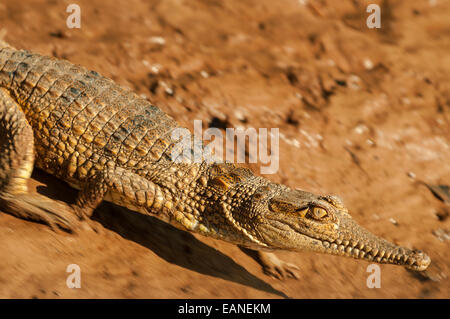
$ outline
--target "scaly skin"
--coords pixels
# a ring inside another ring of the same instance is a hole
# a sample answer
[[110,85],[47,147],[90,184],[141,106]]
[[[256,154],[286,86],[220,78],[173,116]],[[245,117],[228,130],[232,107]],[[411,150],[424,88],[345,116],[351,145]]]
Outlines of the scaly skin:
[[[0,146],[3,154],[0,158],[0,206],[9,213],[22,217],[46,222],[51,225],[71,229],[75,224],[71,216],[88,217],[103,199],[145,214],[151,214],[182,229],[192,231],[254,249],[263,250],[276,250],[309,251],[346,256],[373,262],[403,265],[414,270],[425,270],[430,262],[429,257],[421,252],[397,246],[368,232],[353,220],[339,198],[332,196],[320,196],[310,193],[291,189],[255,175],[249,170],[229,164],[181,162],[171,160],[172,151],[178,146],[171,133],[179,126],[173,119],[144,99],[95,72],[67,62],[12,48],[0,42]],[[45,201],[27,193],[26,181],[30,176],[34,165],[54,175],[80,190],[76,203],[70,207],[56,209]]]

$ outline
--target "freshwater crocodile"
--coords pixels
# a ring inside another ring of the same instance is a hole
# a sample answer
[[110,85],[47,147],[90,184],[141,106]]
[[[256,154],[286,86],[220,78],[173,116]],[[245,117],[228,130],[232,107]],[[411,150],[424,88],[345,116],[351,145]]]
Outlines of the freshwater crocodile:
[[[253,174],[251,170],[226,163],[178,161],[171,156],[179,143],[172,136],[172,132],[179,127],[175,120],[145,99],[95,72],[67,61],[13,48],[0,40],[0,207],[3,211],[19,217],[45,223],[53,227],[72,230],[80,225],[80,220],[88,220],[97,206],[105,200],[141,213],[155,216],[179,228],[233,243],[257,252],[259,260],[269,274],[287,274],[291,265],[278,261],[271,250],[309,251],[351,257],[372,262],[402,265],[417,271],[425,270],[430,263],[430,258],[421,251],[401,247],[376,236],[356,223],[338,196],[324,196],[290,188]],[[64,205],[41,195],[28,193],[27,182],[35,166],[53,175],[80,191],[75,203]]]

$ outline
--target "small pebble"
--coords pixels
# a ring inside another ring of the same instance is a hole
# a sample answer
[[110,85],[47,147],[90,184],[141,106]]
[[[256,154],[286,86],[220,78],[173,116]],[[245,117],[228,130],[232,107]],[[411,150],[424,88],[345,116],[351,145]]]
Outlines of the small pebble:
[[164,45],[166,42],[166,41],[163,37],[157,36],[153,36],[155,37],[150,37],[149,40],[151,43],[155,43],[160,45]]
[[374,65],[372,61],[368,58],[365,58],[363,61],[363,65],[365,68],[365,69],[369,70],[373,69]]
[[410,171],[408,173],[407,171],[407,176],[413,179],[417,178],[416,177],[416,174]]
[[398,224],[398,223],[395,219],[391,218],[388,220],[393,224],[397,226]]

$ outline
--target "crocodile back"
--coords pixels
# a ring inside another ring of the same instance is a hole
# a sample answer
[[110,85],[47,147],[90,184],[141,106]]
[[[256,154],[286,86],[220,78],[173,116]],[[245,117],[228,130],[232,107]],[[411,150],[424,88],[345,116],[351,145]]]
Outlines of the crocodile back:
[[36,165],[46,171],[72,183],[80,183],[106,165],[119,165],[138,172],[143,168],[157,162],[170,162],[170,152],[174,144],[171,132],[179,126],[174,120],[148,101],[126,88],[121,87],[111,80],[95,72],[69,62],[3,46],[0,50],[0,87],[6,88],[21,107],[34,132]]

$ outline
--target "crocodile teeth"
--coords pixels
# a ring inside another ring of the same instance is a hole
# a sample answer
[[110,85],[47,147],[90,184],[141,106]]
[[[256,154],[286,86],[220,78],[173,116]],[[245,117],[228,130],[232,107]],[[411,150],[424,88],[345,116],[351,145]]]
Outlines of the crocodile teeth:
[[349,241],[348,240],[344,240],[342,243],[345,247],[349,245]]
[[362,258],[367,254],[365,252],[361,250],[359,253],[359,257]]
[[330,243],[327,241],[323,241],[322,244],[323,242],[323,246],[327,248],[330,247]]
[[331,246],[331,247],[333,250],[337,250],[338,246],[336,243],[333,243]]
[[351,253],[352,249],[351,247],[346,247],[345,251],[347,252],[345,253]]
[[380,251],[378,254],[378,256],[382,258],[383,256],[384,258],[385,252],[386,251]]
[[352,255],[355,257],[358,257],[359,255],[360,250],[356,248],[355,247],[352,251]]
[[338,245],[342,244],[342,240],[341,239],[337,239],[336,238],[335,243]]
[[361,251],[363,249],[365,245],[363,243],[359,243],[358,247]]
[[371,255],[375,257],[377,256],[379,250],[376,248],[371,251]]
[[345,247],[343,245],[339,245],[338,248],[338,249],[340,252],[344,252],[345,251]]

